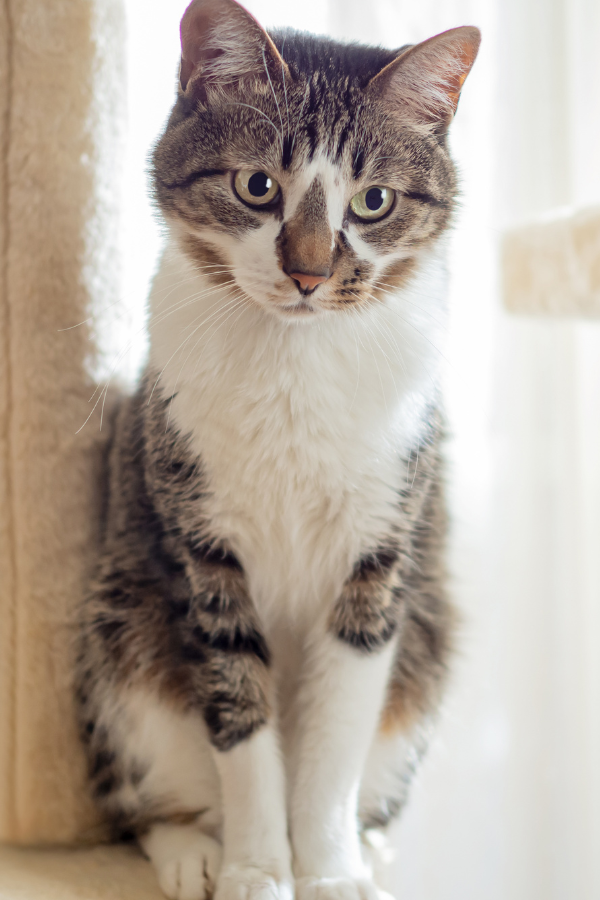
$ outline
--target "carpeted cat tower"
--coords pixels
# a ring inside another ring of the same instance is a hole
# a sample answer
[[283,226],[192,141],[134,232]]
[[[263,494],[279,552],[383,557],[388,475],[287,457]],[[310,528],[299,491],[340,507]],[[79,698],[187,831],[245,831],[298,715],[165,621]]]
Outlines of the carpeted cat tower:
[[[114,353],[109,341],[118,298],[117,206],[118,166],[123,108],[123,11],[119,0],[0,0],[0,900],[150,900],[161,896],[149,864],[133,849],[102,845],[103,830],[86,790],[84,759],[76,737],[71,699],[70,670],[73,614],[82,593],[97,539],[100,504],[99,477],[108,429],[99,430],[99,409],[87,420],[96,377]],[[600,213],[591,212],[583,219],[539,226],[509,235],[505,248],[506,298],[512,310],[561,312],[556,297],[578,296],[577,309],[587,315],[600,313]]]
[[151,866],[133,849],[93,845],[104,835],[85,786],[85,766],[76,735],[71,701],[70,670],[73,612],[82,592],[99,531],[99,478],[108,429],[100,430],[97,412],[80,431],[89,414],[95,377],[115,351],[110,346],[111,322],[118,296],[117,212],[118,162],[123,114],[124,14],[119,0],[0,0],[0,899],[5,900],[102,900],[150,900],[161,896]]

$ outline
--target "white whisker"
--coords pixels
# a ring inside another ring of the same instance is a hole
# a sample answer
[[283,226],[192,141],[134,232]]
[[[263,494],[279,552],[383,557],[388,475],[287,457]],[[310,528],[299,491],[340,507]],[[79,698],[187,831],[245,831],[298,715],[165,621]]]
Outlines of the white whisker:
[[281,125],[281,141],[282,153],[283,151],[284,129],[283,121],[280,108],[268,68],[266,61],[265,51],[263,46],[262,53],[263,63],[268,80],[275,102]]
[[297,120],[290,152],[290,157],[292,156],[295,145],[297,134],[298,128],[301,121],[305,103],[310,89],[310,83],[308,83],[305,91],[299,115]]
[[[151,390],[147,403],[149,404],[152,399],[153,394],[165,370],[174,357],[196,333],[204,325],[214,316],[219,314],[223,311],[223,307],[221,307],[206,319],[203,320],[182,342],[171,355],[159,373]],[[226,306],[228,305],[233,301],[229,300]]]
[[[210,326],[209,333],[206,337],[212,339],[221,326],[227,321],[240,304],[240,296],[234,296],[220,312]],[[199,343],[204,335],[201,333],[197,340],[190,349],[185,359],[181,365],[174,386],[169,403],[169,407],[165,425],[165,431],[168,430],[170,419],[172,404],[179,382],[182,372],[192,354],[197,348]],[[179,349],[183,349],[184,344],[206,323],[201,323],[183,343]],[[201,352],[196,362],[191,378],[193,378],[197,369],[202,353]],[[216,329],[211,331],[217,323],[220,323]]]
[[281,53],[281,61],[282,77],[285,101],[286,105],[287,123],[287,133],[289,138],[290,125],[289,110],[286,81],[285,73],[284,56],[285,43],[288,36],[284,36]]
[[[256,112],[264,117],[271,125],[275,131],[281,143],[282,139],[276,126],[270,118],[261,110],[249,104],[239,102],[235,102],[234,105],[245,107],[250,109]],[[282,146],[282,152],[283,150],[283,144]]]

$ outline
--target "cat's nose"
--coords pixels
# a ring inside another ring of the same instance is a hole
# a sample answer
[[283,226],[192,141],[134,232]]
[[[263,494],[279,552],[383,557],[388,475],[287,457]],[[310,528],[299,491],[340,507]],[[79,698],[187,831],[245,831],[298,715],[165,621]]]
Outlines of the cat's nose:
[[328,270],[325,274],[317,274],[298,272],[290,273],[290,277],[295,280],[303,292],[314,290],[318,285],[328,280],[330,273]]

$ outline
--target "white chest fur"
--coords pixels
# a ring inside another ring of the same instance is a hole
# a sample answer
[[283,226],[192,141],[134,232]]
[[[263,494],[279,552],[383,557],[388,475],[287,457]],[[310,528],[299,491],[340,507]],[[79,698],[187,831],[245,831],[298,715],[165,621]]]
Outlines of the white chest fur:
[[437,390],[446,274],[439,256],[428,254],[410,288],[368,310],[333,314],[316,322],[284,323],[223,288],[211,286],[172,244],[167,250],[153,289],[151,316],[151,364],[159,373],[164,395],[175,394],[169,417],[180,431],[191,436],[193,450],[201,457],[209,489],[208,513],[214,532],[228,539],[245,568],[254,600],[265,619],[315,617],[329,607],[359,554],[374,547],[389,528],[407,474],[402,459],[419,440],[427,407]]

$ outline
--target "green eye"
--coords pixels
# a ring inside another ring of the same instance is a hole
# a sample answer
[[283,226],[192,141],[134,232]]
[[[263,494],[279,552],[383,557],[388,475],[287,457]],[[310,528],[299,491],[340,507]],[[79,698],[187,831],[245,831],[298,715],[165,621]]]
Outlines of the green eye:
[[384,216],[390,209],[394,199],[395,193],[392,189],[380,186],[371,186],[354,196],[350,202],[350,206],[355,215],[362,220],[371,221],[376,220]]
[[248,204],[255,206],[266,206],[276,199],[279,193],[279,184],[266,173],[259,170],[241,170],[236,173],[234,180],[234,188],[239,198]]

